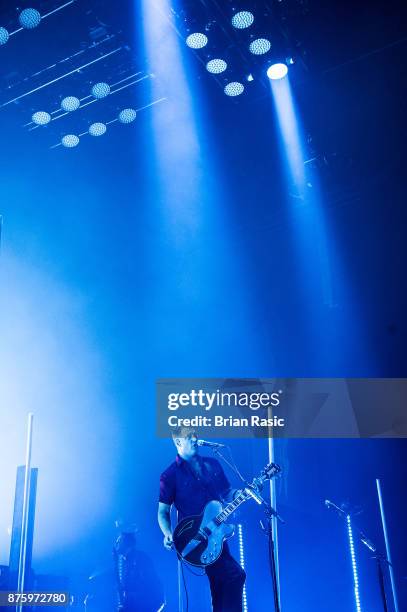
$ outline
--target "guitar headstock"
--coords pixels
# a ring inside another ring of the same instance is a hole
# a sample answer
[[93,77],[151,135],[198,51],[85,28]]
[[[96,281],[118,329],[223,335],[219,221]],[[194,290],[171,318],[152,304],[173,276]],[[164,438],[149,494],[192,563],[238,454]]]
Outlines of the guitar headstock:
[[254,478],[252,482],[252,486],[256,489],[260,491],[262,490],[264,482],[273,478],[279,475],[282,471],[280,466],[274,463],[268,463],[263,469],[260,473],[259,477]]
[[270,463],[265,466],[261,472],[261,478],[264,480],[269,480],[277,476],[282,471],[280,466],[274,463]]

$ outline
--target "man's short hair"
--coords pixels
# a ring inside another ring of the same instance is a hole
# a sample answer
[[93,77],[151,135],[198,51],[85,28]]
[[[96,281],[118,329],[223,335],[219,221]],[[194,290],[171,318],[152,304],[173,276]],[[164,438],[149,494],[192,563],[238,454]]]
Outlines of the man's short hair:
[[175,427],[171,430],[171,434],[173,439],[174,440],[178,438],[186,438],[190,433],[194,433],[194,428],[180,425],[182,426],[179,426]]

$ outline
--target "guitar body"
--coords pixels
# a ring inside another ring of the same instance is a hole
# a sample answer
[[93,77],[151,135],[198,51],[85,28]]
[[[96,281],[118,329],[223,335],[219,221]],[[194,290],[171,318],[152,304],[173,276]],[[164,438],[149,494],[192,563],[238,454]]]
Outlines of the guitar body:
[[213,563],[219,558],[223,549],[224,540],[231,537],[234,532],[234,526],[223,523],[218,525],[213,521],[217,515],[222,512],[222,504],[218,501],[213,500],[206,505],[202,514],[188,517],[179,522],[174,531],[173,536],[174,545],[177,552],[185,561],[195,566],[204,567]]

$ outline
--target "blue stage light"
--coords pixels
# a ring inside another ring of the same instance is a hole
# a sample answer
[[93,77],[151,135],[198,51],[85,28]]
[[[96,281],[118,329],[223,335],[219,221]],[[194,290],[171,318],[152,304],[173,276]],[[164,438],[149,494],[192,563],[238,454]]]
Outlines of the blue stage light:
[[71,134],[68,134],[63,137],[61,141],[62,145],[67,148],[71,148],[76,147],[79,143],[79,137],[75,135]]
[[222,59],[215,58],[207,62],[206,67],[208,71],[209,72],[213,74],[219,74],[223,72],[227,69],[227,62]]
[[2,27],[0,27],[0,45],[3,45],[7,43],[9,39],[9,33],[6,28]]
[[71,96],[66,96],[61,102],[61,109],[67,112],[71,112],[74,111],[78,109],[80,105],[80,101],[77,97]]
[[39,25],[41,20],[41,16],[39,12],[35,9],[31,8],[27,8],[22,11],[19,16],[19,22],[22,27],[26,29],[34,29]]
[[131,108],[127,108],[122,110],[119,114],[118,118],[121,123],[126,124],[133,122],[136,118],[137,114],[136,110]]
[[361,612],[361,608],[359,590],[359,583],[355,551],[354,545],[353,532],[351,523],[351,519],[349,515],[347,515],[347,521],[349,544],[351,556],[352,568],[354,584],[354,591],[356,608],[357,612]]
[[93,86],[91,92],[94,97],[98,99],[100,99],[104,98],[109,95],[110,91],[110,87],[107,83],[103,82],[99,82]]
[[[241,566],[244,571],[245,569],[245,554],[244,549],[243,530],[242,525],[238,523],[238,530],[239,552],[239,561]],[[244,585],[243,592],[242,602],[243,606],[243,612],[248,612],[247,600],[246,585]]]
[[89,128],[89,134],[92,136],[100,136],[106,133],[107,127],[104,123],[97,122],[92,124],[91,124]]
[[48,113],[44,111],[37,111],[39,112],[35,112],[32,116],[32,120],[35,124],[40,125],[44,125],[48,124],[51,120],[51,115]]
[[191,33],[186,39],[186,43],[190,48],[195,49],[200,49],[206,46],[208,42],[208,39],[206,35],[202,33]]
[[242,94],[244,90],[244,86],[242,83],[238,82],[231,82],[226,85],[224,89],[224,93],[229,96],[237,96]]
[[269,40],[265,38],[259,38],[254,40],[250,43],[249,48],[250,52],[255,55],[262,55],[266,53],[270,50],[271,46],[271,44]]
[[232,20],[232,24],[235,28],[240,29],[244,29],[249,27],[253,24],[254,20],[254,16],[251,12],[247,11],[240,11],[233,16]]
[[277,63],[270,66],[267,71],[267,75],[270,79],[274,80],[278,80],[283,78],[287,75],[288,71],[288,68],[286,64],[282,63]]

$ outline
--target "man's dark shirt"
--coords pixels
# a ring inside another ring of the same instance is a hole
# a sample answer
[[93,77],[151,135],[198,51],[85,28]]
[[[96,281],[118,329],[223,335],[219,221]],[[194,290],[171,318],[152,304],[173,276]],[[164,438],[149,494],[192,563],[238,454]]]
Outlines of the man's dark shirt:
[[189,463],[177,455],[176,459],[160,476],[160,494],[159,501],[169,505],[174,504],[179,513],[179,520],[190,515],[200,514],[210,500],[221,500],[230,489],[230,485],[219,462],[213,458],[196,456],[201,466],[201,474],[197,475],[192,469]]

